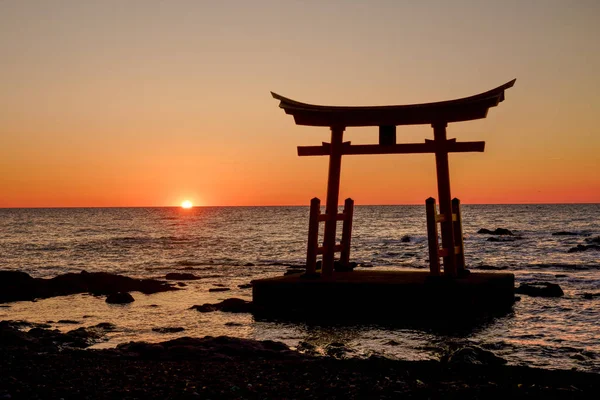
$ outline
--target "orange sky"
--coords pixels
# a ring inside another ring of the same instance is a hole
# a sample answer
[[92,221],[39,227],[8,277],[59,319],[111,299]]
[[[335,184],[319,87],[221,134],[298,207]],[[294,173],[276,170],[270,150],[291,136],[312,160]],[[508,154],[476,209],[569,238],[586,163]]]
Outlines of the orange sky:
[[[493,2],[467,1],[258,1],[58,1],[0,1],[0,207],[123,206],[177,205],[186,198],[198,205],[307,205],[311,197],[325,197],[327,162],[326,157],[296,157],[296,145],[316,145],[329,139],[328,129],[296,126],[269,95],[271,90],[303,102],[337,105],[377,105],[438,101],[476,94],[517,78],[516,86],[506,92],[506,99],[483,120],[448,125],[448,136],[464,140],[486,140],[486,152],[450,155],[452,194],[466,203],[533,203],[600,202],[600,51],[599,2],[542,0]],[[343,161],[341,198],[352,197],[359,204],[420,204],[429,196],[437,197],[434,155],[346,156]],[[433,136],[430,127],[398,127],[398,142],[420,142]],[[349,128],[344,137],[354,143],[377,143],[377,129]]]

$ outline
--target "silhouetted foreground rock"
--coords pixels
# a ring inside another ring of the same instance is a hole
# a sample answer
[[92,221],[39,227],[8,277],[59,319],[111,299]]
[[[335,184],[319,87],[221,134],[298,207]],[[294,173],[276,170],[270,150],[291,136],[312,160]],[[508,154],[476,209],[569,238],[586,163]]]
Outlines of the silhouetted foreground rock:
[[283,343],[268,340],[261,341],[223,336],[215,337],[208,336],[201,338],[183,337],[168,341],[159,343],[134,342],[118,345],[116,351],[123,355],[154,359],[201,360],[246,359],[266,358],[270,359],[293,358],[299,358],[303,357],[300,353],[290,350],[288,346]]
[[89,273],[85,271],[78,273],[69,273],[49,279],[33,278],[24,272],[16,271],[0,271],[0,302],[31,300],[86,292],[96,295],[106,295],[119,292],[137,291],[148,294],[173,290],[179,290],[168,283],[151,279],[137,279],[115,274],[101,272]]
[[155,399],[176,398],[249,399],[333,398],[340,399],[375,398],[383,399],[402,398],[508,399],[519,398],[561,399],[594,398],[600,390],[600,375],[571,371],[551,371],[532,368],[504,366],[494,362],[473,365],[470,361],[479,359],[466,350],[455,353],[453,362],[422,361],[396,361],[378,357],[366,359],[338,359],[302,355],[292,351],[283,343],[219,337],[181,338],[157,344],[139,343],[123,344],[116,349],[94,350],[33,351],[8,345],[0,340],[0,398],[12,399],[49,398],[98,399],[133,398]]
[[190,308],[196,310],[200,312],[210,312],[219,311],[235,313],[249,313],[253,311],[253,307],[252,302],[246,301],[242,299],[236,298],[229,298],[219,303],[211,304],[207,303],[202,305],[195,305]]
[[503,228],[497,228],[493,231],[490,230],[485,228],[481,228],[477,233],[482,234],[501,235],[510,235],[510,236],[514,235],[513,232],[507,229]]
[[515,289],[515,293],[528,295],[534,297],[559,297],[564,295],[564,292],[558,284],[546,282],[535,282],[533,283],[523,283]]

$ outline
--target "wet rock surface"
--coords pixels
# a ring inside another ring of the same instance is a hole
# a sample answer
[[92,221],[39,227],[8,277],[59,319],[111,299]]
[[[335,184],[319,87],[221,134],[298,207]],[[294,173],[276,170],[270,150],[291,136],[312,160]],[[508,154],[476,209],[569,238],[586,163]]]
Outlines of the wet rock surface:
[[89,293],[95,295],[107,295],[112,293],[121,292],[139,291],[145,294],[149,294],[179,289],[165,282],[151,279],[136,279],[120,275],[102,272],[89,273],[84,271],[80,273],[67,273],[50,279],[34,278],[24,272],[16,271],[0,271],[0,302],[6,302],[30,300],[81,293]]
[[235,313],[249,313],[253,311],[253,306],[252,302],[237,298],[229,298],[219,303],[211,304],[207,303],[202,305],[195,305],[190,308],[201,312],[210,312],[219,311]]
[[531,283],[521,283],[520,286],[515,289],[515,293],[528,295],[534,297],[560,297],[564,295],[562,288],[558,284],[547,282],[535,282]]

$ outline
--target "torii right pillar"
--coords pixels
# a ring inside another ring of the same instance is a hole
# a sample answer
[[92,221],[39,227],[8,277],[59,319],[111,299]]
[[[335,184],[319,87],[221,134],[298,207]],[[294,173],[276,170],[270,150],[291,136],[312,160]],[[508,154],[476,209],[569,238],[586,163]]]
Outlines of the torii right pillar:
[[440,212],[444,217],[440,223],[442,242],[442,247],[447,250],[443,257],[444,273],[445,276],[456,277],[457,273],[455,247],[454,229],[453,225],[449,167],[446,129],[447,123],[446,122],[432,124],[434,135],[436,165],[438,192]]

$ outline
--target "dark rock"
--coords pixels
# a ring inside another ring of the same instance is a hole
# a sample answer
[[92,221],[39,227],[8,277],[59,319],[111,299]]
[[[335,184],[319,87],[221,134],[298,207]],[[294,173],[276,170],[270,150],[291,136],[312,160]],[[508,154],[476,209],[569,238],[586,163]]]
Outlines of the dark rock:
[[396,346],[400,344],[400,343],[394,340],[390,340],[384,344],[387,344],[385,345]]
[[217,287],[215,288],[211,288],[207,291],[212,292],[221,292],[228,291],[232,290],[229,288],[221,287]]
[[195,305],[189,308],[204,313],[218,311],[218,309],[216,306],[216,304],[210,304],[206,303],[202,305]]
[[191,273],[169,273],[165,275],[165,279],[170,280],[198,280],[202,278]]
[[226,285],[217,283],[214,283],[213,286],[218,287],[226,287]]
[[348,264],[344,264],[337,260],[335,261],[334,262],[334,270],[337,272],[347,272],[352,271],[356,268],[357,264],[356,262],[349,262]]
[[373,264],[365,263],[361,263],[357,266],[363,268],[370,268],[374,267]]
[[252,284],[250,283],[248,284],[242,284],[238,285],[238,288],[243,289],[245,289],[252,288]]
[[327,356],[339,359],[344,358],[348,352],[352,351],[346,347],[343,343],[335,342],[334,342],[325,346],[325,353]]
[[290,268],[285,271],[284,276],[295,274],[301,274],[305,272],[305,269],[295,268]]
[[299,342],[296,348],[299,352],[309,355],[317,355],[317,351],[316,346],[310,343],[305,341],[300,341],[302,342]]
[[485,265],[481,265],[474,268],[484,270],[505,270],[509,268],[506,266],[500,266],[502,267],[495,266]]
[[581,252],[591,250],[600,251],[600,245],[593,244],[589,245],[584,245],[578,244],[577,246],[569,249],[567,253]]
[[106,301],[106,303],[113,304],[126,304],[135,301],[134,299],[129,293],[125,292],[116,292],[118,293],[113,293],[107,296]]
[[442,358],[441,362],[446,362],[454,364],[465,364],[486,365],[497,366],[507,364],[506,360],[496,355],[492,352],[484,349],[478,346],[470,345],[458,349],[452,352],[448,355]]
[[112,331],[116,330],[116,325],[108,322],[103,322],[91,327],[94,328],[101,329],[107,331]]
[[565,274],[564,274],[556,274],[555,277],[558,278],[564,278],[569,276]]
[[511,236],[515,234],[509,230],[504,228],[497,228],[493,231],[483,228],[476,232],[480,234],[500,235],[507,235]]
[[120,275],[101,272],[95,273],[88,273],[84,271],[80,273],[67,273],[50,279],[32,278],[28,274],[18,271],[0,271],[0,302],[29,300],[81,293],[90,293],[94,295],[105,295],[117,292],[139,291],[146,294],[168,291],[178,289],[167,283],[151,279],[135,279]]
[[534,297],[559,297],[564,295],[563,291],[558,284],[546,282],[536,282],[532,283],[522,283],[519,287],[515,289],[515,293],[523,294]]
[[405,235],[401,237],[400,241],[403,243],[407,243],[411,241],[411,237],[409,235]]
[[560,232],[556,232],[552,233],[552,236],[571,236],[578,235],[578,233],[566,231],[558,231]]
[[250,262],[247,263],[243,265],[246,267],[251,267],[256,265]]
[[183,282],[177,282],[177,286],[181,287],[185,287],[188,285]]
[[152,331],[160,333],[174,333],[181,332],[185,330],[183,327],[159,327],[155,328],[152,328]]
[[598,237],[588,238],[586,238],[585,241],[589,243],[596,244],[600,245],[600,236],[596,236]]
[[57,351],[64,347],[77,348],[84,348],[96,343],[104,336],[104,332],[99,331],[93,328],[80,328],[64,333],[57,330],[51,330],[42,328],[35,326],[27,332],[20,331],[20,328],[30,324],[17,321],[0,321],[0,347],[13,347],[36,351],[52,352]]
[[243,326],[243,324],[235,322],[228,322],[223,325],[233,327]]
[[60,324],[81,324],[81,322],[72,320],[60,320],[56,322]]
[[585,299],[591,300],[592,299],[595,297],[600,297],[600,292],[592,293],[587,292],[585,293],[581,296]]
[[253,311],[253,307],[252,303],[238,298],[230,298],[218,303],[214,304],[210,304],[196,305],[191,307],[191,309],[194,309],[200,312],[208,312],[219,311],[235,313],[248,313]]

